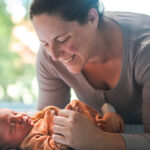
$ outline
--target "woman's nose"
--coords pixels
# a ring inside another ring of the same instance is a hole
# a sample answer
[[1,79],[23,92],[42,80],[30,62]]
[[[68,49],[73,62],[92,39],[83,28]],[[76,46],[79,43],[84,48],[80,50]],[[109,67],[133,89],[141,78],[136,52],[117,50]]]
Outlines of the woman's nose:
[[50,53],[51,58],[55,61],[58,61],[59,57],[59,52],[55,49],[56,50],[51,50]]
[[48,47],[47,50],[48,53],[54,61],[58,61],[58,60],[62,54],[62,51],[60,50],[61,48],[58,44],[53,42],[51,45],[51,46]]

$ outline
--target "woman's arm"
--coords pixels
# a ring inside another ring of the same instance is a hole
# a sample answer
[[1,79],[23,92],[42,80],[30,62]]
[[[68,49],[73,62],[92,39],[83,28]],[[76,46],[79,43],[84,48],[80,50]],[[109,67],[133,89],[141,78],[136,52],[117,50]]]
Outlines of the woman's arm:
[[142,96],[141,102],[142,120],[144,129],[144,133],[138,134],[122,134],[126,144],[126,150],[141,150],[141,149],[145,150],[149,150],[150,148],[150,45],[148,40],[147,42],[146,42],[142,44],[141,45],[140,49],[136,56],[134,60],[134,73],[136,84],[138,87],[138,89]]
[[55,62],[51,62],[50,56],[48,56],[44,48],[41,46],[38,53],[37,57],[36,66],[36,72],[39,88],[38,105],[38,109],[40,110],[47,106],[51,105],[56,106],[60,108],[63,108],[69,103],[70,99],[70,89],[58,76],[55,72],[53,68],[53,63]]

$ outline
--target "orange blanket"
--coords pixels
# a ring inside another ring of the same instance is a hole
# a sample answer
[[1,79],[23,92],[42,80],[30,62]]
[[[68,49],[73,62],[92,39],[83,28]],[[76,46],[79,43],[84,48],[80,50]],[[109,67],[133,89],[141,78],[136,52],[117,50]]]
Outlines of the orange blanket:
[[[20,147],[22,150],[72,150],[68,146],[54,142],[51,137],[53,133],[52,129],[53,121],[53,116],[58,114],[58,112],[59,108],[53,106],[49,106],[47,107],[38,113],[32,118],[35,124],[32,130],[31,131],[25,138],[21,144]],[[95,110],[82,102],[77,100],[73,100],[72,102],[65,107],[65,109],[73,110],[81,113],[87,117],[91,122],[99,128],[100,128],[104,131],[109,132],[123,132],[124,128],[124,126],[123,121],[121,117],[115,113],[109,113],[103,116]]]

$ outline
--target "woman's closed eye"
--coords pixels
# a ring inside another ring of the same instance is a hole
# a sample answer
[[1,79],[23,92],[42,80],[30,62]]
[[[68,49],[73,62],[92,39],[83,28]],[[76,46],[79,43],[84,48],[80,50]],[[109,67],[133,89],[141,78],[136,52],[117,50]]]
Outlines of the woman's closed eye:
[[56,40],[60,43],[64,43],[69,40],[70,36],[66,37],[61,37]]
[[[58,39],[55,39],[56,41],[60,43],[64,43],[70,39],[68,38],[72,37],[70,36],[65,37],[67,36],[63,37],[59,37]],[[41,41],[43,46],[46,47],[50,45],[50,44],[44,41]]]

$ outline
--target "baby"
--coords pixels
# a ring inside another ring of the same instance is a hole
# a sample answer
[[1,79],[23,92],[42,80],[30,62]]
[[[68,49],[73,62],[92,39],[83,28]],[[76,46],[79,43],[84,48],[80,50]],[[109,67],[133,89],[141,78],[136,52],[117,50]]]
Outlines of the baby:
[[[45,149],[54,150],[71,150],[71,148],[65,145],[54,142],[51,137],[53,133],[52,129],[53,123],[53,117],[58,114],[59,108],[52,106],[48,106],[41,111],[34,115],[32,118],[26,114],[22,113],[15,113],[14,111],[6,109],[1,109],[0,112],[0,149],[4,149],[3,150],[11,148],[19,148],[23,150],[41,150]],[[82,114],[86,117],[96,126],[106,132],[123,132],[124,128],[123,120],[118,114],[113,112],[107,113],[103,116],[95,110],[82,102],[77,100],[74,100],[64,108],[75,111],[76,111]]]
[[14,148],[16,149],[20,144],[24,138],[25,137],[27,136],[31,129],[32,129],[33,125],[31,118],[31,117],[24,113],[19,113],[12,111],[14,110],[6,109],[0,109],[0,150],[6,150],[4,149]]

